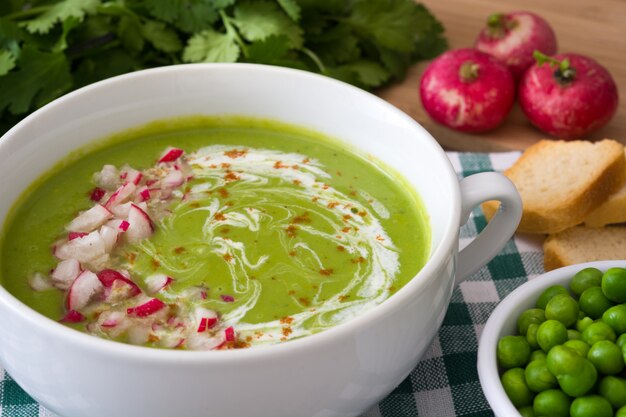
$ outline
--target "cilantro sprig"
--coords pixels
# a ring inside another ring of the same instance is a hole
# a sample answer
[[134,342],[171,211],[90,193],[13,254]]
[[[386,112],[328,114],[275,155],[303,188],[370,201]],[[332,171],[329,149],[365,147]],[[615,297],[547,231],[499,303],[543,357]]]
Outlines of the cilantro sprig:
[[6,130],[28,113],[71,90],[102,79],[132,71],[159,66],[183,63],[216,62],[246,62],[285,66],[312,71],[343,80],[366,89],[372,89],[403,76],[410,64],[420,59],[429,59],[441,53],[447,46],[441,25],[425,7],[409,0],[0,0],[0,131]]

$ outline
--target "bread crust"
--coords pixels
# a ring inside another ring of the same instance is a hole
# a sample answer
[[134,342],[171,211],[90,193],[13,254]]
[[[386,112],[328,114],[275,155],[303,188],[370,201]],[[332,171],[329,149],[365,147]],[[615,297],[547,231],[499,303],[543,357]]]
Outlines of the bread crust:
[[[606,139],[593,146],[601,146],[603,152],[611,153],[607,163],[596,176],[589,178],[585,184],[560,201],[547,201],[543,204],[529,204],[522,191],[523,215],[517,232],[546,234],[557,233],[582,223],[590,212],[601,205],[611,194],[619,189],[626,179],[626,164],[623,145],[615,141]],[[513,166],[505,171],[504,175],[512,180],[514,184],[523,181],[524,171],[528,169],[527,166],[548,159],[550,153],[559,151],[563,147],[584,144],[582,151],[588,150],[588,142],[582,141],[561,141],[543,140],[528,148]],[[494,215],[500,203],[494,201],[490,201],[482,204],[483,211],[489,220]],[[571,175],[578,175],[574,168]]]

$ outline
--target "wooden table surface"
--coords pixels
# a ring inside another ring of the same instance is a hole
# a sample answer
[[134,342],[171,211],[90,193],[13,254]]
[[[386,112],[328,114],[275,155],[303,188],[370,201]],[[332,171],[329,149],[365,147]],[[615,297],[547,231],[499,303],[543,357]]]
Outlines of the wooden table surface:
[[[559,52],[575,52],[592,57],[608,69],[617,83],[621,101],[616,114],[609,124],[600,130],[591,134],[587,139],[613,138],[626,144],[626,0],[419,0],[429,8],[444,25],[450,48],[471,47],[487,16],[492,13],[525,10],[534,12],[545,18],[555,30],[558,42]],[[419,79],[427,63],[420,63],[412,67],[404,80],[378,92],[380,96],[397,106],[421,123],[446,149],[483,152],[523,149],[547,136],[529,124],[517,104],[502,125],[494,131],[482,134],[467,134],[451,130],[435,123],[425,114],[419,98]]]

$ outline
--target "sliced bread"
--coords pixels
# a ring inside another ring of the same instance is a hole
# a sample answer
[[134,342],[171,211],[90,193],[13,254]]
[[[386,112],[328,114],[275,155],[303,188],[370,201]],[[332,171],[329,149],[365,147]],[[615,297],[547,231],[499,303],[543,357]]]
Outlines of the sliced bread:
[[[517,231],[529,233],[556,233],[582,223],[590,212],[599,206],[614,192],[622,186],[626,177],[626,165],[623,145],[616,141],[607,139],[597,142],[543,140],[528,148],[513,166],[503,172],[516,186],[521,196],[523,205],[523,215]],[[483,204],[483,210],[489,220],[499,207],[499,202],[491,201]]]
[[625,260],[626,267],[626,227],[589,228],[578,226],[550,236],[544,241],[544,267],[546,271],[569,265],[585,262],[601,260]]
[[592,211],[587,217],[585,221],[585,225],[591,227],[602,227],[609,224],[623,223],[626,222],[626,182],[619,190],[609,196],[607,200],[601,205]]

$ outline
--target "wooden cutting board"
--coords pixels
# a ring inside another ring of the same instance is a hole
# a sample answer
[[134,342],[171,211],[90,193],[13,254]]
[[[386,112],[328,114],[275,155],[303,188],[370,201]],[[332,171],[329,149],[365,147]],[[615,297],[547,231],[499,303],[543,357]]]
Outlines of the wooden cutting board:
[[[609,124],[602,129],[589,135],[589,139],[613,138],[626,144],[626,22],[626,0],[434,0],[421,0],[444,25],[450,48],[471,47],[490,13],[523,10],[535,12],[545,18],[556,32],[560,52],[575,52],[592,57],[608,69],[617,83],[621,101],[617,113]],[[530,126],[517,104],[501,126],[495,130],[484,134],[467,134],[451,130],[435,123],[426,115],[419,99],[419,79],[427,63],[420,63],[411,68],[404,80],[378,92],[380,96],[409,114],[424,126],[446,149],[466,151],[486,152],[524,149],[547,135]]]

